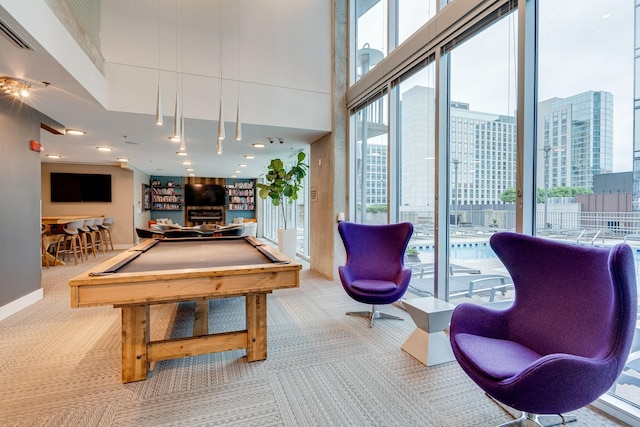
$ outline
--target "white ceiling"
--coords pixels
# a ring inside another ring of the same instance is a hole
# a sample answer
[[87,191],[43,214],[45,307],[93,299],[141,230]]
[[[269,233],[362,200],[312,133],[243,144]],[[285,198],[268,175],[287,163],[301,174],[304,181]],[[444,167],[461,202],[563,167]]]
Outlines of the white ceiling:
[[[87,131],[85,136],[54,135],[42,130],[43,162],[48,161],[45,154],[60,154],[64,163],[117,164],[117,157],[127,157],[131,166],[151,175],[186,176],[186,167],[180,163],[185,157],[177,156],[178,143],[170,142],[176,89],[180,88],[183,98],[187,156],[198,177],[229,177],[239,170],[238,178],[252,178],[264,173],[269,160],[275,157],[286,158],[329,132],[331,112],[330,43],[330,7],[314,1],[281,0],[277,2],[212,2],[208,0],[189,0],[181,10],[182,30],[176,33],[176,23],[158,23],[159,15],[148,10],[173,0],[108,1],[102,12],[102,53],[106,61],[106,79],[93,65],[56,19],[43,0],[39,1],[40,12],[34,14],[33,3],[18,5],[9,0],[0,0],[0,20],[10,27],[34,49],[21,50],[0,36],[0,75],[25,79],[33,85],[32,95],[25,102],[66,127]],[[224,97],[225,137],[222,156],[215,154],[220,86]],[[162,83],[164,126],[155,126],[154,113],[158,78]],[[237,97],[240,91],[243,141],[234,140]],[[216,24],[219,4],[224,5],[222,33]],[[182,47],[169,43],[177,34],[182,38]],[[112,146],[113,152],[98,152],[97,146]],[[220,49],[211,52],[211,46],[222,47],[222,67],[218,61]],[[178,74],[175,67],[177,50],[181,58]],[[278,7],[288,9],[297,19],[281,12]],[[164,13],[162,19],[174,19],[176,14]],[[264,149],[253,148],[253,143],[265,143]],[[140,7],[140,2],[146,2],[148,8]],[[244,155],[254,155],[255,159],[246,159]]]

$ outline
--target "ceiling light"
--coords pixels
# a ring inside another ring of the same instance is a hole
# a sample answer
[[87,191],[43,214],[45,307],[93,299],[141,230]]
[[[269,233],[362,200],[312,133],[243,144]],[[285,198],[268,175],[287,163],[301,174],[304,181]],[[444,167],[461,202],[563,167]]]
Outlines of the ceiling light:
[[99,151],[108,152],[112,151],[112,148],[110,147],[103,146],[100,146],[96,147]]
[[242,172],[239,170],[234,170],[234,173],[237,174],[238,174]]
[[29,95],[29,91],[31,87],[31,84],[25,81],[20,79],[16,79],[8,77],[0,77],[0,88],[5,94],[12,95],[16,97],[26,97]]
[[256,143],[252,144],[254,146],[252,147],[259,148],[264,148],[265,146],[265,144],[261,143]]
[[189,173],[188,176],[195,176],[195,173]]
[[255,159],[255,156],[253,155],[245,155],[244,158],[249,159]]
[[87,133],[85,132],[80,130],[72,129],[65,129],[65,134],[74,135],[84,135]]
[[118,160],[116,161],[124,162],[128,162],[128,158],[124,158],[120,157],[116,159]]
[[247,165],[246,164],[242,164],[242,163],[237,166],[242,167],[247,167]]
[[193,168],[187,168],[186,171],[191,172],[195,171],[194,170]]
[[236,176],[238,175],[232,175],[229,177],[234,178],[238,177]]
[[180,136],[176,135],[168,137],[168,139],[174,142],[180,142],[181,140]]
[[189,161],[182,161],[181,164],[186,165],[190,165],[193,164]]
[[186,156],[189,154],[185,151],[177,151],[176,154],[180,156]]
[[59,159],[63,157],[60,155],[49,154],[45,156],[48,158],[55,159]]

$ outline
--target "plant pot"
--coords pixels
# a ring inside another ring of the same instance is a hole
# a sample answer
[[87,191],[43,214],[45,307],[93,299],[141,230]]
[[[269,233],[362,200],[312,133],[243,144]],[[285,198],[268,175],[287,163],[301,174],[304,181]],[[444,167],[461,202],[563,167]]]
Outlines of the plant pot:
[[296,253],[297,229],[293,228],[287,229],[278,229],[278,241],[279,251],[285,255],[293,260],[295,259]]
[[421,261],[418,254],[405,254],[405,262],[408,263],[417,263]]

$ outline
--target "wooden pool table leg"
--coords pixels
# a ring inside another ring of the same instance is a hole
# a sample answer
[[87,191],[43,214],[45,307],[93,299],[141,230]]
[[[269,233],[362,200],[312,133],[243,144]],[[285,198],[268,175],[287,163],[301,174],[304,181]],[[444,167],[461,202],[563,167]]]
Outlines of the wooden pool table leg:
[[193,336],[199,336],[208,335],[209,331],[209,300],[200,300],[196,302],[196,306],[194,322],[193,329]]
[[147,348],[149,341],[149,305],[138,305],[134,306],[122,306],[122,382],[125,383],[136,381],[145,380],[149,368],[149,364],[147,354]]
[[247,360],[252,361],[265,360],[267,357],[267,294],[262,293],[258,294],[246,294],[246,314],[247,338]]

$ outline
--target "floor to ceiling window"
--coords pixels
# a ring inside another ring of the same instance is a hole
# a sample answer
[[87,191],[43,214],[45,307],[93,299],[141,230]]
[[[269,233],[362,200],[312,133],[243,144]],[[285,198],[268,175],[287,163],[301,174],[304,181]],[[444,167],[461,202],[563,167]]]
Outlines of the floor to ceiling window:
[[[269,199],[260,199],[261,219],[263,223],[263,237],[276,242],[278,238],[278,229],[283,227],[283,211],[286,218],[287,228],[294,228],[297,230],[296,251],[298,255],[308,259],[309,251],[309,243],[307,238],[308,234],[305,230],[309,230],[309,216],[308,211],[309,207],[307,202],[309,176],[307,175],[304,179],[302,186],[302,191],[298,193],[298,199],[291,203],[285,203],[281,206],[274,206]],[[285,168],[289,169],[293,161],[293,157],[297,152],[287,158],[282,160],[285,162]]]
[[355,215],[358,223],[383,224],[388,222],[388,107],[388,99],[386,95],[378,98],[352,116],[352,124],[355,128],[356,140],[352,148],[352,155],[355,160]]
[[[510,12],[447,52],[450,71],[450,90],[448,122],[449,178],[449,295],[452,302],[462,299],[482,303],[492,300],[513,298],[512,287],[501,287],[497,294],[493,288],[504,283],[510,284],[511,280],[488,246],[488,238],[497,231],[513,229],[515,225],[515,206],[503,197],[505,190],[514,190],[516,183],[516,44],[517,24],[515,12]],[[470,294],[467,283],[482,277],[488,279]],[[464,272],[473,274],[463,282],[458,278]],[[464,250],[470,247],[484,250]]]
[[[374,223],[374,211],[395,222],[411,221],[417,230],[408,246],[417,248],[417,260],[413,260],[416,295],[425,296],[443,289],[437,296],[455,303],[465,301],[484,303],[513,298],[511,280],[487,244],[491,234],[501,230],[514,230],[578,244],[608,245],[627,240],[640,260],[640,221],[632,200],[640,172],[633,172],[634,150],[634,99],[640,99],[634,62],[640,43],[633,18],[640,17],[640,1],[548,0],[465,2],[456,1],[412,2],[408,0],[358,1],[388,11],[374,28],[388,30],[388,36],[376,35],[393,46],[377,47],[384,52],[372,74],[361,67],[357,72],[359,81],[346,95],[351,114],[350,169],[353,190],[349,215],[352,221]],[[635,365],[636,350],[611,393],[616,398],[606,411],[622,409],[633,419],[640,414],[640,365]],[[503,281],[470,287],[468,277],[507,276]],[[374,188],[383,181],[387,198],[373,204]],[[372,175],[377,164],[372,159],[384,152],[383,175]],[[353,54],[363,47],[360,39],[352,43]],[[527,10],[526,21],[519,20],[525,9],[517,10],[518,4]],[[433,267],[442,264],[446,267],[437,273]],[[418,38],[424,45],[412,45]],[[640,352],[640,340],[633,345]],[[438,10],[430,14],[435,2]]]
[[[632,207],[633,114],[634,98],[634,3],[626,0],[599,1],[595,0],[557,2],[552,0],[539,0],[538,97],[537,139],[536,144],[537,172],[536,234],[552,239],[562,239],[583,245],[609,245],[626,240],[633,246],[640,247],[631,237],[640,234],[640,222]],[[628,403],[640,408],[640,367],[634,361],[640,348],[640,339],[635,339],[632,350],[632,358],[611,392]],[[633,251],[640,260],[640,249]]]
[[356,54],[355,73],[352,73],[352,83],[368,72],[372,68],[379,63],[388,52],[388,41],[387,22],[388,4],[387,0],[356,0],[354,13]]

